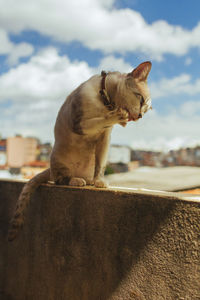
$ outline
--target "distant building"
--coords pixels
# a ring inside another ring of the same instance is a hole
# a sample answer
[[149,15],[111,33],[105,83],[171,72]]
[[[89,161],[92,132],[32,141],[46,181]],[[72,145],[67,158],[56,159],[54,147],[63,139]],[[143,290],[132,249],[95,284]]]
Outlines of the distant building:
[[130,147],[126,146],[118,145],[111,145],[109,150],[108,157],[108,164],[114,172],[118,173],[119,172],[127,172],[128,170],[128,165],[131,159],[131,151]]
[[128,167],[128,171],[132,171],[136,169],[140,166],[139,163],[140,162],[136,160],[134,161],[129,162]]
[[50,143],[46,143],[44,144],[39,144],[37,148],[37,159],[38,161],[49,162],[50,158],[51,150],[52,152],[52,147]]
[[197,166],[200,166],[200,146],[196,146],[198,147],[195,147],[194,152],[194,159],[195,161]]
[[20,136],[16,136],[14,137],[9,137],[7,140],[7,163],[10,168],[20,168],[24,165],[28,163],[36,160],[36,156],[37,146],[38,140],[35,138],[25,138]]
[[128,164],[130,162],[131,158],[131,151],[130,147],[126,146],[118,145],[111,145],[109,151],[108,158],[108,162],[111,163],[119,163]]
[[6,139],[1,139],[0,142],[0,167],[1,169],[5,168],[7,160],[6,149]]
[[142,150],[131,150],[131,161],[137,161],[139,166],[145,166],[156,167],[160,167],[162,166],[161,161],[163,156],[162,152],[158,152]]

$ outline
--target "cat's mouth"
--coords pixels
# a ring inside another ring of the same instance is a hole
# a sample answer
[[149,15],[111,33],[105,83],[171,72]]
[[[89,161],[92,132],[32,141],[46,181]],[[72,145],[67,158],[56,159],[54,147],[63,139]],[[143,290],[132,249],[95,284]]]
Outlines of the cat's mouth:
[[134,121],[130,114],[129,113],[128,122],[133,121]]
[[142,119],[142,115],[140,112],[139,115],[136,117],[132,115],[131,114],[127,109],[128,115],[128,122],[133,121],[134,122],[140,119],[141,117]]
[[145,103],[141,106],[140,113],[137,115],[134,114],[133,116],[127,108],[125,108],[128,114],[128,122],[133,121],[138,121],[144,114],[145,113],[150,109],[152,109],[151,102],[151,98],[149,98],[145,100]]

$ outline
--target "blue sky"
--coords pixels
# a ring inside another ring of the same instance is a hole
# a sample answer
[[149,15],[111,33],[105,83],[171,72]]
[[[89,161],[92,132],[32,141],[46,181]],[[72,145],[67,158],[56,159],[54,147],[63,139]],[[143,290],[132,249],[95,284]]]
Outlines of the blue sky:
[[44,142],[49,141],[53,142],[53,128],[58,110],[68,94],[82,82],[103,69],[129,72],[140,63],[146,60],[151,60],[153,65],[149,77],[149,84],[152,96],[153,110],[147,113],[144,118],[135,123],[131,122],[126,128],[115,126],[111,141],[116,144],[126,144],[136,148],[163,150],[172,149],[200,144],[200,40],[200,1],[172,0],[167,1],[151,0],[75,0],[71,1],[61,0],[19,0],[0,0],[0,134],[5,137],[19,133],[25,136],[37,136]]

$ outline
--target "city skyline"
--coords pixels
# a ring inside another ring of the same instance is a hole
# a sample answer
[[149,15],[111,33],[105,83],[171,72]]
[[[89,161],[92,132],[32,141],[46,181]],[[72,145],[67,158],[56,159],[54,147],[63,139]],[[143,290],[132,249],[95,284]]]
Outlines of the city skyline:
[[123,0],[76,0],[72,2],[61,0],[48,2],[41,0],[27,2],[23,0],[19,2],[0,0],[0,108],[1,112],[0,123],[0,130],[3,137],[19,133],[25,136],[36,136],[44,142],[53,142],[53,128],[58,110],[68,94],[82,82],[103,69],[129,72],[141,62],[147,60],[151,60],[153,65],[149,77],[149,84],[152,96],[153,110],[148,112],[143,119],[136,123],[130,122],[125,129],[116,125],[112,134],[111,143],[128,145],[136,149],[168,150],[200,144],[199,130],[200,116],[200,65],[199,61],[200,51],[200,19],[199,15],[200,3],[196,1],[171,1],[163,2],[156,0],[151,1],[145,0],[135,1]]

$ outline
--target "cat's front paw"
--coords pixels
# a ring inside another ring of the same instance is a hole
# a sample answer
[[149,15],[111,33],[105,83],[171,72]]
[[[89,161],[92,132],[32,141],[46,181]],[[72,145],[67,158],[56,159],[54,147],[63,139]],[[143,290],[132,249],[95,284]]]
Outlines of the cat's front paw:
[[86,184],[89,185],[94,185],[94,179],[87,179],[86,177]]
[[129,115],[127,111],[125,109],[119,108],[117,111],[117,113],[119,121],[118,123],[122,126],[124,127],[126,126],[129,119]]
[[106,118],[110,120],[113,124],[118,123],[124,127],[127,123],[129,119],[129,115],[127,111],[125,109],[120,108],[113,110],[108,113]]
[[80,186],[78,187],[85,186],[86,185],[86,181],[82,178],[74,177],[72,177],[69,182],[69,185],[72,186]]
[[104,179],[100,178],[96,179],[94,181],[94,186],[97,188],[108,188],[108,184]]

